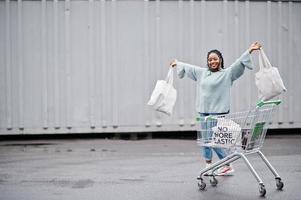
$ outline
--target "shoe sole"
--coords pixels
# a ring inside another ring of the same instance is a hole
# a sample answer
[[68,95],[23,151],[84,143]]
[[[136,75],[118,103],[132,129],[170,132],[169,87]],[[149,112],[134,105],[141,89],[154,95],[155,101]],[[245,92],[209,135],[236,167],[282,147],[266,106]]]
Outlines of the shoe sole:
[[234,176],[234,174],[217,174],[214,176]]
[[234,175],[234,171],[230,171],[230,172],[221,173],[219,174],[215,174],[215,176],[233,176]]

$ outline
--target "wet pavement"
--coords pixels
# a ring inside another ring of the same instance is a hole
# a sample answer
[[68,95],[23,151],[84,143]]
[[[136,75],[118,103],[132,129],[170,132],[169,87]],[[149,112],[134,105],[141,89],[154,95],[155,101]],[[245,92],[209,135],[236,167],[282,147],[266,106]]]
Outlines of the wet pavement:
[[[219,183],[215,188],[209,184],[209,180],[205,180],[207,184],[205,191],[199,191],[196,178],[200,169],[205,166],[200,156],[199,149],[194,140],[160,139],[138,140],[82,139],[70,139],[68,140],[43,140],[21,141],[0,141],[0,200],[80,200],[85,199],[90,200],[115,200],[119,199],[140,200],[154,200],[215,199],[259,199],[258,184],[242,160],[234,162],[235,175],[230,177],[217,177]],[[267,137],[262,151],[279,173],[284,183],[284,189],[280,191],[276,190],[275,180],[272,174],[255,154],[248,156],[251,162],[263,180],[267,191],[265,199],[294,200],[301,199],[301,135],[276,135]]]

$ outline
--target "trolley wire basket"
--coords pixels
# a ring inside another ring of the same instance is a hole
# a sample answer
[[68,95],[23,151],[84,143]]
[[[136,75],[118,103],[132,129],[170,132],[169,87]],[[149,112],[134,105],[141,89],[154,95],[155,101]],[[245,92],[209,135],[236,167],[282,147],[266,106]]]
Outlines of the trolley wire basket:
[[265,101],[267,102],[260,101],[254,109],[247,111],[234,113],[223,115],[213,115],[197,118],[199,124],[197,130],[197,144],[204,147],[222,148],[229,152],[228,156],[223,159],[216,162],[209,167],[201,170],[198,180],[202,180],[197,184],[202,191],[207,186],[203,180],[202,176],[206,173],[211,171],[210,180],[211,185],[216,186],[218,181],[215,177],[214,172],[221,167],[227,164],[229,164],[240,158],[243,159],[259,183],[259,188],[260,196],[265,196],[266,192],[263,182],[246,157],[247,154],[257,153],[262,159],[275,176],[277,189],[280,190],[283,188],[283,183],[279,175],[260,150],[263,145],[269,123],[276,108],[281,103],[280,99],[275,101]]

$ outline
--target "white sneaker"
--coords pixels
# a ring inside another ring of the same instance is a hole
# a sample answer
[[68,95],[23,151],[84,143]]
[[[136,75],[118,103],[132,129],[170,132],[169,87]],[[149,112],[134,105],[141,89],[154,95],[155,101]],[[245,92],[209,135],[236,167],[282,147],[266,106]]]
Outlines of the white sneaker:
[[217,176],[228,176],[235,175],[233,174],[235,170],[234,169],[232,165],[230,164],[231,165],[226,165],[218,169],[216,173]]
[[[212,170],[210,170],[206,172],[205,171],[204,176],[208,176],[212,174]],[[211,164],[207,163],[206,164],[205,168],[207,168],[211,167]]]

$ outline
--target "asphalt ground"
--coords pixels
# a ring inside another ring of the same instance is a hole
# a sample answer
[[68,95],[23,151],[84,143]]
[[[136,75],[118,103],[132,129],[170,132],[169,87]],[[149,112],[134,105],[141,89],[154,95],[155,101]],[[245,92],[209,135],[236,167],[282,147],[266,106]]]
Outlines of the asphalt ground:
[[[0,200],[83,200],[119,200],[123,199],[136,200],[155,200],[218,199],[264,199],[259,194],[257,182],[245,164],[241,159],[234,163],[235,175],[230,177],[217,177],[219,184],[215,187],[211,186],[208,179],[204,179],[208,186],[203,192],[198,189],[196,177],[205,164],[201,157],[200,150],[194,139],[153,139],[131,140],[95,139],[47,139],[42,140],[0,141]],[[257,155],[249,155],[248,158],[263,180],[267,191],[265,199],[281,200],[288,199],[296,200],[301,198],[301,135],[286,135],[275,135],[267,137],[262,151],[276,169],[285,184],[282,191],[277,191],[274,177]]]

